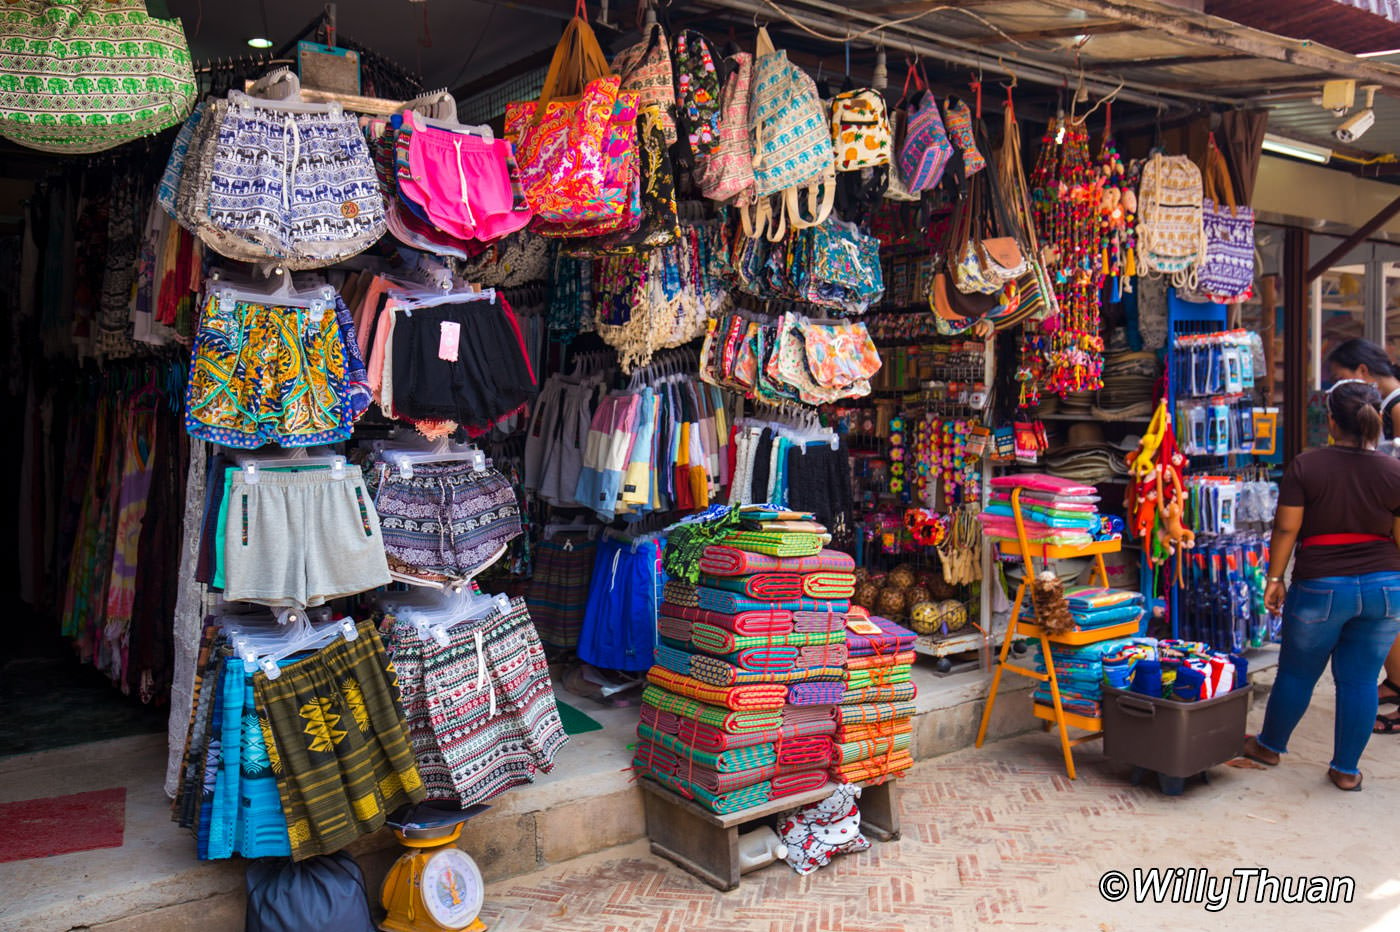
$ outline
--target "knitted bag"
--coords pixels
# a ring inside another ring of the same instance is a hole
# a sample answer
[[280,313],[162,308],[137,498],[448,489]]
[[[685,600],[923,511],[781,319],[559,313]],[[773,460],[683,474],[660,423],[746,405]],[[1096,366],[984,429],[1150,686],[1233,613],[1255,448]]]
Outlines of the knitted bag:
[[1204,179],[1203,220],[1206,243],[1205,256],[1198,275],[1197,290],[1209,295],[1223,303],[1234,303],[1251,297],[1254,277],[1254,216],[1250,206],[1236,204],[1232,182],[1224,159],[1212,137],[1208,150]]
[[1207,254],[1203,215],[1203,184],[1200,169],[1186,156],[1166,156],[1156,152],[1143,167],[1138,200],[1138,243],[1141,262],[1147,270],[1171,275],[1173,283],[1180,287],[1194,288],[1197,270]]
[[[754,160],[755,194],[762,199],[781,193],[784,205],[776,216],[766,201],[753,219],[744,214],[751,227],[760,230],[767,228],[771,239],[781,238],[788,222],[797,229],[818,224],[828,216],[835,197],[835,159],[825,111],[812,78],[789,61],[784,52],[775,51],[766,29],[759,30],[750,107],[750,127]],[[799,194],[806,192],[807,214],[799,205]]]
[[11,0],[0,13],[0,135],[25,146],[42,151],[68,154],[96,152],[156,133],[185,119],[195,102],[198,90],[183,29],[179,20],[149,17],[144,0]]
[[945,129],[936,98],[930,91],[923,89],[921,79],[915,73],[914,81],[918,90],[907,119],[905,135],[899,154],[899,168],[904,182],[911,194],[933,189],[941,179],[945,168],[954,151]]
[[752,198],[754,179],[749,131],[749,114],[753,61],[752,54],[740,52],[729,58],[726,64],[727,74],[720,97],[721,119],[719,125],[719,144],[713,155],[697,160],[695,179],[704,196],[713,200],[743,204]]

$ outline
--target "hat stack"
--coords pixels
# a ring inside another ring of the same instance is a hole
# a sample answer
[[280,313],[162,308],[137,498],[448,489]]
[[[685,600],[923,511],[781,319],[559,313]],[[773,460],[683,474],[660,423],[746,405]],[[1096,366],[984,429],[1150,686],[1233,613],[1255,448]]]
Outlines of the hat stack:
[[1152,415],[1154,390],[1162,369],[1155,353],[1147,352],[1105,355],[1102,380],[1103,386],[1092,409],[1093,416],[1100,421],[1114,421],[1147,417]]
[[847,654],[845,621],[855,581],[851,556],[821,548],[830,537],[809,513],[745,509],[739,529],[701,551],[699,585],[673,580],[667,583],[658,623],[659,643],[644,697],[634,768],[714,812],[729,813],[826,785],[835,725],[831,709],[843,693]]
[[913,766],[912,744],[916,689],[911,678],[916,634],[880,616],[871,616],[861,608],[852,608],[847,620],[848,655],[844,695],[834,714],[837,724],[832,773],[842,783],[876,781],[900,775]]

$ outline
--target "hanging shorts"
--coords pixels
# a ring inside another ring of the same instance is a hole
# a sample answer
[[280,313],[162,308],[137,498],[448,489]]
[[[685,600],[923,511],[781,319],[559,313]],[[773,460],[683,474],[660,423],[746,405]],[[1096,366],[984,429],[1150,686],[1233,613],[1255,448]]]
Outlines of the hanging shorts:
[[449,420],[470,428],[484,428],[517,409],[535,395],[536,385],[518,333],[501,304],[478,301],[457,305],[442,305],[395,313],[392,351],[394,415],[413,420]]
[[532,216],[519,185],[513,182],[510,167],[513,161],[510,143],[503,139],[488,140],[476,135],[459,133],[425,125],[415,112],[404,113],[397,137],[396,176],[400,197],[434,226],[459,239],[490,241],[525,228]]
[[354,417],[348,395],[344,338],[334,305],[319,310],[256,304],[211,297],[206,303],[196,337],[186,395],[185,427],[192,436],[227,446],[249,449],[273,442],[285,447],[312,446],[349,439]]
[[385,548],[391,561],[413,570],[459,578],[473,575],[500,549],[522,533],[520,507],[513,486],[494,468],[475,472],[469,462],[415,463],[412,477],[404,478],[394,466],[381,465],[376,502]]
[[208,212],[210,224],[267,248],[275,256],[305,258],[328,264],[353,256],[374,243],[385,232],[384,207],[370,154],[356,119],[334,107],[323,113],[299,113],[275,108],[236,91],[231,93],[210,169]]
[[304,471],[260,470],[256,482],[249,484],[243,470],[234,471],[225,529],[225,598],[230,601],[248,601],[275,607],[313,606],[389,584],[390,578],[379,521],[359,469],[350,466],[338,480],[329,468],[310,468]]

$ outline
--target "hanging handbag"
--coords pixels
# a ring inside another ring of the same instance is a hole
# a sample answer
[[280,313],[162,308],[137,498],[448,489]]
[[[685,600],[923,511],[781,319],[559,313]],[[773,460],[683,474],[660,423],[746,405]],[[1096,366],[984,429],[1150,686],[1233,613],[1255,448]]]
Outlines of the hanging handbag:
[[879,92],[871,88],[861,88],[839,92],[831,101],[831,128],[838,172],[851,172],[890,164],[891,133],[884,100]]
[[908,190],[913,193],[927,191],[937,186],[954,151],[946,131],[935,96],[929,91],[917,73],[913,77],[917,89],[908,112],[905,135],[899,154],[899,168]]
[[0,14],[0,135],[22,145],[47,152],[72,154],[96,152],[156,133],[185,119],[195,102],[198,86],[192,69],[188,47],[180,20],[149,17],[144,0],[11,0]]
[[1252,297],[1255,252],[1253,211],[1249,206],[1236,204],[1234,189],[1226,163],[1212,136],[1209,143],[1203,180],[1204,191],[1203,218],[1206,241],[1205,257],[1198,275],[1197,290],[1222,303],[1236,303]]
[[744,204],[752,197],[754,184],[753,159],[749,133],[749,102],[752,77],[753,55],[741,52],[729,58],[726,64],[727,75],[720,98],[719,144],[713,155],[697,160],[695,180],[704,196],[712,200]]
[[680,231],[675,181],[658,107],[648,106],[642,110],[637,120],[639,172],[636,181],[636,197],[625,218],[627,227],[616,233],[582,243],[573,250],[576,254],[605,255],[628,254],[669,245],[679,239]]
[[597,235],[614,229],[557,227],[553,224],[577,224],[595,221],[626,224],[621,218],[632,208],[636,194],[636,92],[620,92],[620,78],[611,72],[587,18],[584,0],[576,0],[576,11],[557,46],[538,100],[507,103],[505,134],[515,147],[520,180],[540,232],[550,235]]
[[657,110],[655,119],[663,133],[668,147],[677,140],[675,78],[670,47],[665,34],[660,24],[653,24],[644,40],[618,53],[612,63],[612,71],[621,77],[620,90],[637,92],[639,111],[651,106]]

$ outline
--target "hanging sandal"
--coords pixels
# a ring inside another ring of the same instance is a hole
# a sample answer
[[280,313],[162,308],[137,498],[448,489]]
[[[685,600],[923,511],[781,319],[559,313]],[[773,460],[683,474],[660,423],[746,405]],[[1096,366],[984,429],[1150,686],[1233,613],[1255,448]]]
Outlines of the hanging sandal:
[[[1338,789],[1350,792],[1362,790],[1363,777],[1359,773],[1354,775],[1341,772],[1333,768],[1329,768],[1328,773],[1328,778]],[[1356,783],[1351,785],[1344,785],[1340,780],[1356,776]]]
[[1376,723],[1373,729],[1373,734],[1381,734],[1386,735],[1400,733],[1400,713],[1392,715],[1386,715],[1378,714],[1376,717]]
[[1251,735],[1246,737],[1242,752],[1242,756],[1269,767],[1277,766],[1280,761],[1280,756],[1259,744],[1256,737]]
[[1388,678],[1385,678],[1380,685],[1385,688],[1389,689],[1395,694],[1390,696],[1382,696],[1377,699],[1380,705],[1395,705],[1400,706],[1400,685],[1398,685]]

